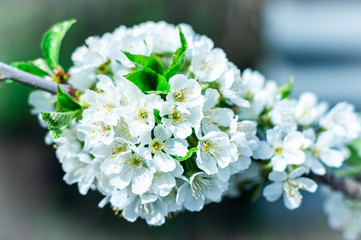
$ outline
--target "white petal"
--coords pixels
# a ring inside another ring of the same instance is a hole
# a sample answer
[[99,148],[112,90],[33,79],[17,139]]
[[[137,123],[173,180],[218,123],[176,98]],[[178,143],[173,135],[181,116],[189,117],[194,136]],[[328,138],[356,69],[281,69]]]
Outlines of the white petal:
[[182,205],[185,200],[186,195],[187,193],[187,189],[190,187],[188,182],[186,182],[181,186],[179,187],[178,192],[176,198],[176,203],[180,206]]
[[212,116],[212,120],[216,120],[214,122],[219,124],[220,125],[224,127],[228,127],[232,121],[234,116],[234,112],[230,109],[224,108],[214,108],[214,115]]
[[208,110],[214,107],[218,101],[219,96],[220,96],[217,90],[216,89],[208,88],[206,91],[205,95],[204,110]]
[[188,79],[185,75],[181,74],[176,74],[178,75],[175,75],[169,79],[169,85],[170,85],[172,90],[179,90],[183,89],[186,81],[188,81]]
[[146,192],[152,183],[153,176],[153,172],[149,169],[147,169],[143,167],[143,168],[137,170],[134,174],[132,181],[132,192],[136,194],[142,194]]
[[282,182],[286,180],[287,178],[287,173],[283,171],[282,172],[276,171],[272,171],[269,175],[269,177],[268,175],[269,180],[277,182]]
[[287,165],[287,163],[285,159],[281,157],[277,156],[276,156],[271,159],[271,161],[273,166],[273,170],[276,171],[284,171]]
[[287,135],[286,136],[283,141],[283,145],[285,148],[296,149],[300,149],[304,142],[304,135],[300,132],[292,132]]
[[326,170],[324,166],[317,158],[314,158],[310,161],[312,161],[311,164],[310,168],[312,172],[316,174],[321,176],[326,174]]
[[305,155],[303,151],[299,150],[291,150],[285,149],[283,155],[282,153],[282,158],[285,159],[288,164],[292,164],[297,165],[304,163],[305,159]]
[[159,125],[154,128],[154,136],[157,138],[159,138],[163,140],[166,140],[170,138],[172,134],[169,130],[169,129],[164,128],[164,126],[163,125]]
[[214,202],[220,202],[221,200],[223,191],[217,186],[216,185],[212,185],[214,186],[206,190],[204,194],[206,198]]
[[186,140],[182,139],[172,139],[174,138],[167,140],[165,143],[165,147],[164,151],[172,155],[183,157],[187,154],[188,150],[188,143]]
[[130,182],[132,177],[132,173],[131,172],[121,171],[119,175],[118,173],[117,176],[110,179],[110,184],[118,188],[118,189],[122,189],[128,186]]
[[154,159],[154,163],[156,168],[160,171],[165,172],[169,172],[174,170],[176,166],[175,161],[170,155],[162,152],[158,152],[160,153],[155,154]]
[[282,129],[279,127],[277,126],[272,129],[267,130],[266,135],[267,133],[267,142],[272,145],[276,145],[280,143],[282,138]]
[[265,187],[263,191],[263,195],[268,201],[272,202],[277,200],[278,199],[279,199],[283,192],[283,183],[281,182],[276,182],[271,184],[270,184]]
[[132,222],[136,221],[138,217],[138,214],[136,212],[137,206],[137,202],[135,199],[133,202],[123,209],[125,210],[122,211],[122,215],[127,221]]
[[287,197],[287,194],[284,194],[284,203],[287,208],[291,210],[293,210],[299,207],[301,203],[301,198],[293,196]]
[[222,181],[224,181],[224,182],[229,180],[231,172],[230,174],[230,168],[228,167],[225,168],[219,168],[217,173],[217,177]]
[[196,163],[199,168],[205,172],[210,175],[217,173],[218,170],[216,162],[213,158],[209,158],[205,159],[200,152],[200,149],[197,153]]
[[186,209],[193,212],[194,211],[198,211],[202,210],[205,201],[202,197],[198,197],[194,196],[193,195],[190,189],[189,189],[185,197],[184,206]]
[[317,190],[318,186],[316,182],[313,180],[309,178],[304,177],[300,177],[300,178],[295,179],[295,183],[296,182],[304,187],[299,187],[313,193]]
[[174,128],[173,133],[176,138],[184,139],[192,134],[192,130],[191,126],[185,124],[181,124],[181,125]]
[[[237,166],[238,164],[237,169],[240,170],[244,170],[248,169],[251,164],[251,159],[250,157],[242,156],[243,157],[239,157],[237,163],[238,161]],[[232,167],[234,167],[233,165],[235,164],[232,164]]]
[[320,153],[320,157],[323,162],[328,166],[338,168],[342,165],[345,158],[343,154],[339,151],[331,149],[322,150]]
[[253,153],[253,158],[258,159],[267,160],[265,159],[270,159],[273,155],[274,153],[272,147],[265,141],[260,141],[258,145],[258,147]]

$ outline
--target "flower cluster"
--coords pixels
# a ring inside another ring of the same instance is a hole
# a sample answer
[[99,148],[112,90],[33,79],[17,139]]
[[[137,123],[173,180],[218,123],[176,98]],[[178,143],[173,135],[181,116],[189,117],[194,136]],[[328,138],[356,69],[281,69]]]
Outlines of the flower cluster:
[[[149,225],[162,225],[166,216],[183,210],[201,211],[206,203],[220,202],[223,196],[236,196],[243,190],[264,186],[263,195],[268,201],[275,201],[283,197],[285,206],[290,209],[298,208],[302,200],[301,189],[314,193],[319,185],[309,177],[310,173],[321,176],[342,167],[351,154],[347,146],[361,135],[361,120],[351,104],[342,102],[329,110],[327,104],[319,101],[313,93],[305,92],[297,99],[290,99],[291,82],[280,87],[273,81],[268,81],[259,72],[248,69],[241,72],[209,38],[196,34],[189,25],[181,24],[177,27],[163,22],[148,22],[131,28],[121,27],[100,37],[89,37],[83,46],[78,48],[71,57],[75,65],[69,70],[70,76],[67,82],[78,90],[75,101],[68,98],[60,91],[57,97],[41,91],[32,92],[29,103],[34,106],[33,114],[43,113],[42,124],[51,130],[46,141],[56,143],[56,154],[65,172],[64,180],[69,184],[77,183],[81,194],[87,194],[89,189],[98,191],[105,196],[98,206],[109,205],[130,222],[142,217]],[[334,223],[339,213],[327,206],[342,205],[340,197],[333,197],[325,203],[333,226],[346,229],[346,236],[355,236],[361,232],[356,229],[351,230],[342,222]],[[347,216],[354,219],[356,225],[361,226],[361,211]]]
[[336,230],[343,230],[343,237],[346,239],[355,239],[361,235],[361,201],[350,200],[341,193],[337,192],[325,187],[323,190],[326,197],[324,208],[325,211],[328,216],[328,222],[331,227]]

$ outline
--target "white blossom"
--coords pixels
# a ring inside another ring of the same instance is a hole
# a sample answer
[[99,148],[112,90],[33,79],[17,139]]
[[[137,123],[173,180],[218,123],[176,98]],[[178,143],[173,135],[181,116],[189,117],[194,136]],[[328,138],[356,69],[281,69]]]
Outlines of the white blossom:
[[341,102],[334,107],[321,119],[320,124],[324,128],[333,132],[336,136],[346,140],[351,140],[358,137],[360,134],[361,127],[360,120],[359,116],[354,112],[354,106],[345,102]]
[[206,52],[198,54],[194,56],[192,61],[193,71],[197,79],[202,82],[211,82],[217,80],[223,73],[226,69],[227,65],[227,59],[225,53],[220,49],[214,49],[209,52]]
[[273,129],[267,130],[267,142],[260,142],[258,147],[255,151],[253,156],[257,159],[266,159],[271,158],[272,165],[274,171],[284,171],[287,165],[298,165],[304,163],[305,159],[305,155],[301,148],[304,142],[304,137],[302,133],[297,131],[291,132],[284,136],[281,127],[274,127]]
[[162,121],[163,125],[171,131],[176,138],[184,139],[192,134],[192,129],[200,125],[200,122],[203,116],[202,109],[200,106],[189,108],[187,109],[167,102],[162,105],[160,112],[160,116],[162,117]]
[[238,156],[237,155],[237,150],[236,146],[229,141],[229,137],[224,132],[216,131],[212,131],[207,134],[203,137],[199,138],[198,148],[196,162],[198,167],[208,174],[214,174],[218,172],[218,168],[224,168],[228,166],[231,162],[236,160]]
[[304,177],[300,177],[306,172],[306,168],[301,167],[294,170],[290,173],[273,171],[269,175],[269,180],[274,182],[265,187],[263,191],[263,195],[267,200],[272,202],[278,199],[283,195],[284,204],[287,208],[291,210],[295,209],[299,207],[301,203],[303,198],[299,190],[303,189],[310,192],[315,192],[317,189],[317,184],[311,179]]
[[328,188],[324,188],[325,202],[324,206],[324,210],[328,217],[328,222],[332,229],[343,231],[343,237],[346,239],[356,239],[361,236],[361,202],[358,200],[352,200],[345,197],[341,192],[337,192],[332,190]]
[[338,143],[334,134],[331,131],[321,132],[316,141],[315,133],[313,129],[308,129],[303,133],[306,138],[308,142],[306,143],[305,147],[309,148],[309,151],[306,152],[306,157],[305,166],[308,166],[315,174],[322,175],[326,174],[326,169],[321,162],[330,167],[339,168],[343,163],[346,157],[343,151],[338,148]]
[[183,107],[188,108],[196,106],[202,106],[203,104],[204,98],[201,93],[201,87],[197,81],[193,79],[189,79],[184,75],[179,74],[172,77],[169,81],[171,92],[167,96],[167,101]]
[[213,202],[217,202],[221,201],[221,199],[223,192],[226,188],[228,184],[219,180],[217,177],[211,176],[201,172],[192,175],[189,179],[183,178],[185,182],[180,187],[178,191],[176,201],[178,205],[183,205],[187,210],[192,211],[200,211],[204,206],[207,199]]
[[182,139],[171,138],[172,133],[169,129],[163,128],[165,127],[161,125],[159,125],[154,128],[154,138],[150,141],[146,142],[149,146],[147,152],[148,153],[153,155],[153,159],[154,165],[156,169],[162,172],[168,172],[173,171],[176,167],[176,162],[171,155],[179,157],[183,157],[187,154],[188,150],[188,144],[186,140]]

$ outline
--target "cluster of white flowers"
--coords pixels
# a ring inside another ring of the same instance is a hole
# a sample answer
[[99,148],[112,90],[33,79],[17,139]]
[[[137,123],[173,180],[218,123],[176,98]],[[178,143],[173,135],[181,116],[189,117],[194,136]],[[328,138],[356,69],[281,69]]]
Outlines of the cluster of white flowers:
[[328,216],[328,222],[331,227],[336,230],[343,230],[343,237],[346,239],[355,239],[361,235],[361,201],[357,201],[346,198],[342,193],[334,191],[330,189],[325,187],[323,190],[326,197],[324,208],[325,211]]
[[[187,24],[180,24],[181,33],[176,26],[161,22],[148,22],[131,28],[121,27],[100,37],[91,37],[86,40],[86,44],[75,51],[72,57],[74,65],[69,72],[71,76],[68,82],[81,92],[78,103],[83,107],[81,118],[72,121],[60,137],[52,140],[57,145],[56,154],[65,172],[64,180],[69,184],[77,183],[81,194],[87,194],[89,189],[97,190],[104,195],[100,208],[109,203],[116,213],[120,213],[127,221],[135,221],[139,216],[151,225],[162,225],[169,214],[184,210],[199,211],[208,203],[221,201],[223,195],[234,196],[246,188],[238,187],[247,181],[249,187],[266,183],[263,194],[268,201],[276,201],[283,195],[285,206],[290,209],[299,208],[302,198],[300,189],[315,193],[317,186],[316,182],[306,176],[310,173],[323,176],[329,168],[340,168],[348,157],[347,145],[361,135],[360,118],[349,103],[340,103],[328,111],[327,103],[319,102],[315,95],[308,92],[301,95],[298,100],[292,99],[273,81],[268,81],[258,72],[247,69],[242,72],[232,63],[228,61],[224,52],[216,47],[209,38],[196,34]],[[148,91],[140,88],[136,81],[129,81],[129,75],[139,70],[139,64],[128,56],[139,56],[157,59],[165,69],[172,64],[172,56],[182,45],[182,33],[189,48],[185,52],[183,62],[178,71],[167,79],[168,92]],[[30,103],[35,107],[33,113],[55,111],[56,96],[36,90],[30,97]],[[326,207],[332,219],[337,213]],[[340,199],[326,201],[327,206]],[[360,227],[361,211],[356,221]]]

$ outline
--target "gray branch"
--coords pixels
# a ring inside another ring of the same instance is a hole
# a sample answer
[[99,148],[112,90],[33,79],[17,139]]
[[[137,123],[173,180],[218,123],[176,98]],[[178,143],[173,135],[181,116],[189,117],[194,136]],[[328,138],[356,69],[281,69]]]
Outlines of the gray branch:
[[309,176],[310,177],[316,181],[316,182],[325,184],[329,186],[333,189],[341,192],[346,196],[351,199],[356,200],[361,200],[361,183],[356,180],[343,177],[335,177],[337,176],[331,174],[327,174],[323,176],[319,176],[311,173]]
[[[58,84],[47,80],[43,78],[34,75],[0,62],[0,81],[9,79],[19,83],[27,85],[34,88],[46,91],[52,93],[56,94],[57,92],[57,88]],[[72,95],[74,89],[70,86],[65,84],[60,84],[61,89],[65,92]]]

